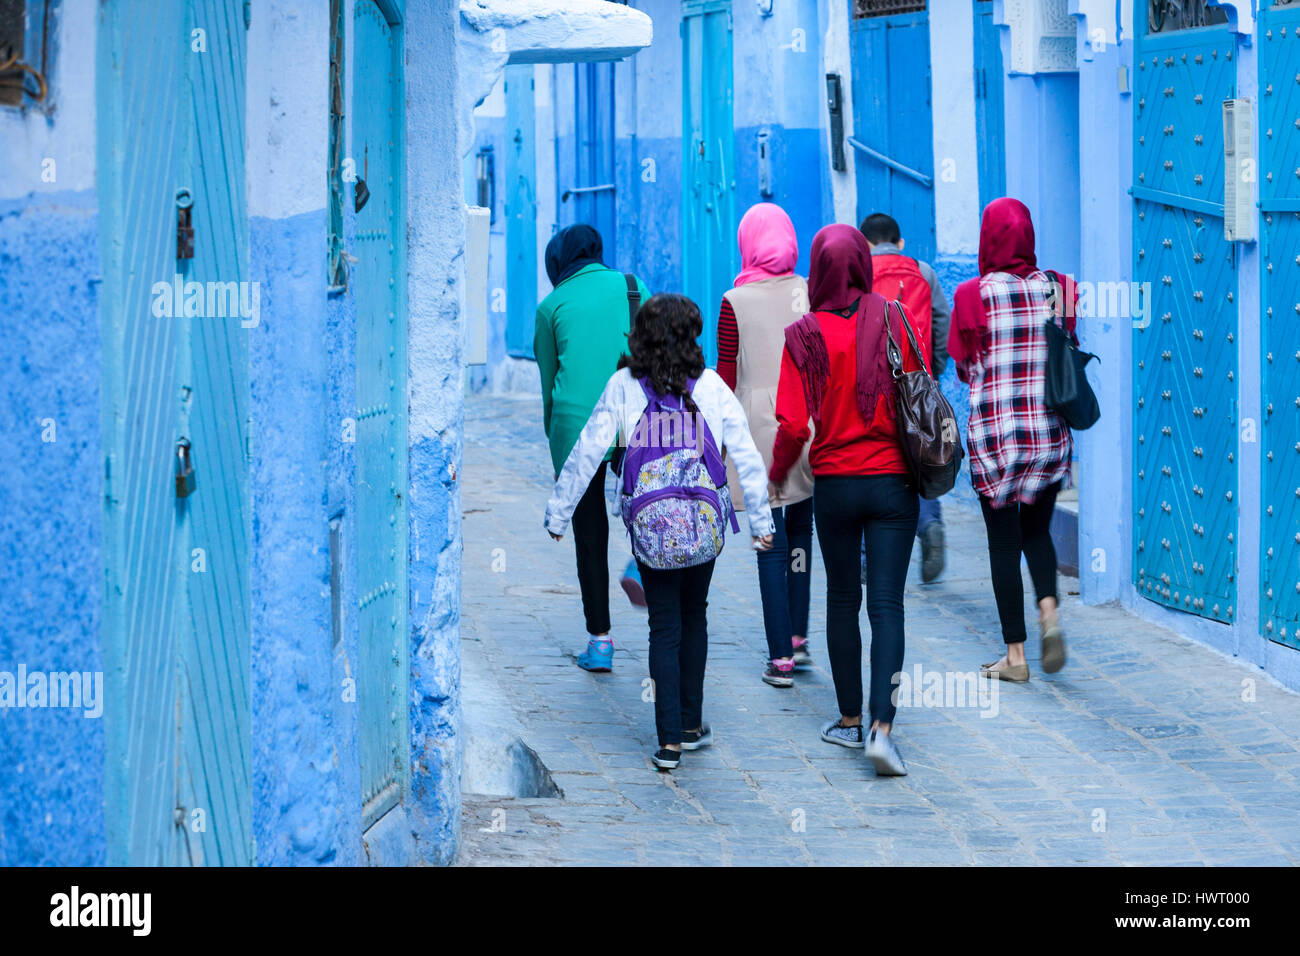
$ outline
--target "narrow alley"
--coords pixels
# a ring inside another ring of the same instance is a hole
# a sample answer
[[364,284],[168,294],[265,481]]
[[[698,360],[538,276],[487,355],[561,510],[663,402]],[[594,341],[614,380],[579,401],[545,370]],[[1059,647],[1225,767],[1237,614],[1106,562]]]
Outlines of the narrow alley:
[[[733,540],[719,561],[709,604],[710,646],[704,713],[718,740],[712,748],[687,754],[673,774],[652,769],[653,715],[647,700],[646,622],[616,588],[627,545],[610,544],[616,662],[611,674],[588,674],[573,663],[585,640],[568,538],[556,545],[541,528],[550,468],[536,399],[478,396],[467,401],[464,473],[463,657],[465,696],[489,702],[495,734],[513,723],[563,796],[526,798],[465,794],[461,865],[512,864],[834,865],[923,864],[1295,865],[1300,862],[1300,824],[1294,811],[1300,756],[1287,729],[1300,725],[1300,699],[1254,670],[1113,606],[1083,607],[1073,578],[1061,578],[1070,661],[1060,674],[1035,673],[1029,685],[999,685],[994,696],[962,706],[900,707],[897,738],[911,773],[905,778],[877,779],[862,753],[824,744],[818,737],[820,722],[835,715],[833,687],[824,653],[824,578],[814,555],[813,663],[789,690],[769,687],[758,679],[765,650],[752,553]],[[964,674],[997,656],[997,626],[980,518],[974,510],[949,506],[949,569],[936,585],[921,587],[915,554],[907,593],[908,671]],[[466,703],[466,728],[472,750],[480,711]],[[614,518],[611,542],[623,532]]]

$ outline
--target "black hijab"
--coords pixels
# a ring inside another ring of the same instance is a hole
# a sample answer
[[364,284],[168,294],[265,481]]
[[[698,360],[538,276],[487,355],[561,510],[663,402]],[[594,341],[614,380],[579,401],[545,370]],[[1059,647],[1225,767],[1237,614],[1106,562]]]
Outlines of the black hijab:
[[593,263],[602,264],[602,241],[598,232],[588,224],[576,224],[563,229],[552,237],[545,250],[545,263],[547,274],[553,286],[557,286],[582,268]]

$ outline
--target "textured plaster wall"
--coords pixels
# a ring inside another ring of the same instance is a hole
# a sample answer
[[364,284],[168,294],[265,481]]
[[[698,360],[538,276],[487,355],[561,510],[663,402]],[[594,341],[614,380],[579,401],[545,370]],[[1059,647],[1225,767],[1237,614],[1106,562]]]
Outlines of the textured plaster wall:
[[[0,365],[0,590],[6,606],[0,624],[0,671],[102,671],[100,626],[103,577],[100,520],[103,461],[100,425],[100,337],[98,303],[98,222],[94,192],[32,194],[20,200],[0,200],[0,331],[5,343]],[[103,802],[105,743],[103,719],[87,719],[79,709],[0,708],[0,864],[103,864],[105,849]]]
[[408,64],[447,63],[442,70],[407,70],[408,307],[409,441],[409,538],[411,789],[407,818],[418,859],[432,863],[450,863],[459,837],[461,744],[460,649],[461,500],[458,482],[463,432],[463,407],[460,324],[465,225],[458,124],[468,125],[477,98],[459,84],[457,8],[450,0],[408,0],[406,45]]
[[[343,522],[344,609],[354,604],[349,556],[356,536],[351,523],[351,446],[342,441],[341,419],[353,405],[353,324],[349,300],[326,300],[326,158],[328,127],[328,7],[294,0],[262,0],[253,7],[248,56],[247,153],[251,280],[260,283],[261,323],[249,331],[253,459],[250,474],[253,511],[252,610],[253,813],[260,865],[353,864],[360,857],[360,793],[356,704],[343,701],[343,682],[355,657],[355,627],[346,628],[337,647],[332,636],[329,533],[331,515]],[[273,50],[295,50],[295,69],[285,70]]]
[[[64,0],[58,5],[48,110],[0,108],[0,330],[5,345],[0,362],[0,588],[6,607],[0,622],[0,671],[99,671],[103,668],[100,635],[103,570],[100,524],[103,459],[100,424],[99,223],[95,192],[95,58],[97,4],[91,0]],[[105,743],[103,719],[86,719],[81,709],[0,709],[0,864],[102,864],[106,858],[103,801]]]
[[973,18],[968,0],[937,0],[930,5],[931,87],[935,185],[936,246],[940,254],[973,255],[978,251],[979,216],[978,145],[976,139]]

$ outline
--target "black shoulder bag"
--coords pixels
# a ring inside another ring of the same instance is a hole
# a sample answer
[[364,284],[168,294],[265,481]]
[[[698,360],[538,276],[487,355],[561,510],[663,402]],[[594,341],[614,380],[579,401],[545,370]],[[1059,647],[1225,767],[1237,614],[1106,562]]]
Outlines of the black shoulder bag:
[[1068,425],[1075,430],[1086,430],[1097,422],[1101,415],[1098,401],[1085,374],[1086,364],[1098,356],[1080,349],[1075,338],[1057,320],[1057,313],[1064,314],[1065,302],[1060,309],[1056,308],[1056,299],[1065,286],[1057,272],[1047,272],[1054,284],[1052,317],[1045,322],[1045,330],[1048,352],[1045,381],[1045,402],[1048,407],[1058,412]]

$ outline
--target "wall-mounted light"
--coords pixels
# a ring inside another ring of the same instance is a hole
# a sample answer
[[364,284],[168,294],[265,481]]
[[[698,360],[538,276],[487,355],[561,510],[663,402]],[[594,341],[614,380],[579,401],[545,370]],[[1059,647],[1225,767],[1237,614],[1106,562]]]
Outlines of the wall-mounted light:
[[756,4],[760,15],[763,17],[768,17],[772,16],[773,10],[774,0],[756,0]]

